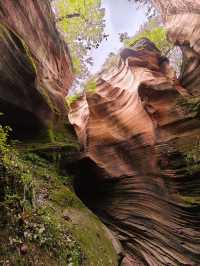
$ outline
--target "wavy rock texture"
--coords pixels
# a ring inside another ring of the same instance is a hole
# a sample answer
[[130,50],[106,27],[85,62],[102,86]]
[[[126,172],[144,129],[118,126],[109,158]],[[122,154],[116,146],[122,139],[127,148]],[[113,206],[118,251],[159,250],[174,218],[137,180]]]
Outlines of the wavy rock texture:
[[168,34],[169,40],[175,44],[179,45],[181,47],[183,54],[183,60],[181,80],[183,86],[189,89],[191,94],[198,96],[199,94],[199,90],[198,83],[200,82],[199,71],[200,42],[199,40],[200,36],[200,5],[198,0],[193,1],[189,0],[179,1],[173,1],[169,0],[167,1],[153,0],[154,4],[159,10],[163,18]]
[[[167,59],[163,57],[152,43],[144,39],[129,49],[124,49],[120,54],[116,65],[103,70],[97,78],[96,92],[88,93],[78,101],[72,104],[69,116],[70,121],[74,126],[80,141],[84,148],[83,158],[78,165],[80,170],[76,185],[77,193],[85,202],[109,227],[121,241],[124,248],[124,254],[123,265],[148,265],[152,266],[181,265],[200,265],[200,234],[199,195],[200,189],[198,161],[200,124],[199,115],[199,57],[197,37],[188,38],[186,43],[182,42],[181,46],[183,53],[183,65],[181,79],[181,83],[176,79],[174,71],[170,67]],[[174,33],[188,29],[189,36],[199,29],[199,15],[189,14],[185,15],[182,9],[189,5],[185,0],[180,10],[179,1],[176,1],[177,9],[171,9],[166,19],[169,37],[179,43],[180,33],[175,37]],[[194,17],[193,23],[185,27],[186,19],[189,15]],[[194,40],[196,46],[188,42]],[[179,15],[178,23],[174,23]]]
[[[67,47],[60,37],[56,28],[49,0],[2,0],[0,4],[0,112],[5,113],[0,118],[0,224],[0,265],[43,265],[47,266],[64,265],[103,265],[118,266],[117,252],[120,252],[120,246],[103,224],[86,208],[74,194],[70,185],[68,170],[62,166],[75,159],[79,146],[68,126],[67,111],[65,103],[65,97],[73,78],[71,62]],[[4,122],[12,126],[14,137],[22,141],[15,142],[15,147],[6,145],[6,134],[1,126]],[[50,136],[44,136],[47,132]]]
[[67,93],[73,79],[72,68],[69,53],[65,43],[61,39],[55,26],[54,17],[51,10],[49,1],[27,0],[19,0],[15,1],[5,0],[0,2],[0,94],[1,110],[6,114],[5,121],[11,120],[13,125],[17,125],[22,128],[29,128],[40,124],[47,125],[53,122],[57,123],[61,117],[66,117],[67,111],[64,97]]

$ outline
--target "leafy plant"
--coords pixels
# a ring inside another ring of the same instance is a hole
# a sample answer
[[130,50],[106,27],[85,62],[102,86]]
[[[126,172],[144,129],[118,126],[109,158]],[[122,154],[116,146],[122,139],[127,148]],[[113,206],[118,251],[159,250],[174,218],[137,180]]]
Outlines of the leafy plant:
[[178,103],[176,104],[182,107],[188,112],[194,112],[196,115],[196,117],[200,117],[200,98],[198,97],[192,97],[188,98],[180,99]]
[[107,37],[104,33],[104,9],[101,8],[101,0],[92,0],[88,1],[82,0],[54,0],[52,5],[55,11],[57,19],[57,23],[58,27],[63,35],[69,47],[72,58],[74,68],[76,73],[79,78],[85,78],[88,74],[88,65],[92,64],[92,60],[88,53],[92,48],[98,48],[100,43],[103,39]]
[[96,83],[95,79],[91,79],[87,81],[85,85],[85,91],[90,92],[95,92],[97,84]]
[[200,158],[200,139],[198,138],[192,142],[192,143],[183,153],[185,159],[186,165],[186,169],[189,174],[190,175],[191,175],[199,173],[200,169],[200,164],[199,166]]
[[133,45],[139,40],[143,38],[147,38],[154,43],[161,52],[165,54],[172,48],[172,46],[167,39],[166,29],[164,28],[158,20],[154,18],[154,19],[149,20],[148,23],[144,24],[142,28],[140,30],[134,37],[125,39],[124,42],[125,46],[129,46],[128,47]]
[[7,151],[8,153],[9,147],[9,146],[7,142],[8,137],[9,133],[11,130],[12,129],[8,126],[2,127],[4,126],[0,125],[0,154],[2,155],[6,153]]
[[[32,205],[33,185],[33,178],[29,168],[20,157],[18,152],[14,148],[8,144],[8,138],[11,128],[7,126],[4,127],[0,124],[0,151],[1,159],[0,164],[4,166],[8,179],[5,178],[5,185],[4,183],[5,190],[4,188],[5,199],[7,203],[13,203],[17,202],[21,205],[22,209],[28,202]],[[10,184],[14,184],[11,186],[10,188]]]
[[81,96],[78,92],[77,94],[67,96],[66,99],[68,106],[69,106],[78,100]]

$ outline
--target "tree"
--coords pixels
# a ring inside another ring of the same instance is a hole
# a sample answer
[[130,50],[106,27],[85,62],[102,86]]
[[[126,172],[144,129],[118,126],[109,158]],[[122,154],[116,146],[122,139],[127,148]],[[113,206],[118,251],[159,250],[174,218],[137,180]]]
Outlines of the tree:
[[148,22],[142,25],[140,29],[133,37],[124,39],[124,42],[125,46],[129,46],[127,47],[134,45],[139,39],[143,38],[147,38],[151,41],[160,49],[163,54],[166,54],[172,47],[171,43],[168,41],[166,33],[166,30],[160,20],[159,17],[154,17],[156,18],[151,18]]
[[128,0],[130,3],[131,1],[137,4],[146,8],[146,16],[149,18],[151,18],[155,16],[157,12],[157,11],[154,7],[151,0]]
[[101,8],[101,0],[88,0],[90,1],[82,0],[53,0],[53,8],[56,14],[58,27],[63,35],[69,47],[72,58],[73,63],[76,74],[79,78],[84,79],[88,74],[88,66],[92,64],[92,59],[87,53],[93,48],[98,48],[100,43],[103,39],[108,36],[104,33],[104,16],[105,12],[103,8]]
[[128,33],[126,32],[122,33],[119,33],[119,38],[121,43],[122,42],[127,39],[129,38],[128,35]]

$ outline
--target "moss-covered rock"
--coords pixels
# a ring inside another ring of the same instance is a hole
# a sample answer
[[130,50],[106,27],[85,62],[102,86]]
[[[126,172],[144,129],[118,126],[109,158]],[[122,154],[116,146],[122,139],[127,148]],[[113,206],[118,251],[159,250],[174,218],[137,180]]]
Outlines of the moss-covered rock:
[[[68,153],[77,151],[77,147],[69,144],[47,143],[42,145],[30,144],[23,144],[17,143],[18,150],[8,146],[7,152],[1,152],[2,155],[0,164],[1,168],[0,191],[0,214],[2,218],[0,221],[0,265],[69,265],[73,266],[84,265],[118,265],[118,259],[111,240],[104,226],[95,215],[91,213],[77,197],[73,191],[72,182],[72,178],[68,175],[61,175],[60,162],[61,158]],[[47,156],[53,152],[56,156]]]
[[[0,97],[1,109],[6,115],[6,119],[18,135],[22,134],[26,131],[26,135],[33,133],[31,138],[41,129],[45,128],[49,129],[57,127],[63,124],[63,120],[67,121],[67,105],[65,99],[73,80],[73,73],[70,55],[67,47],[56,28],[54,15],[52,11],[50,1],[27,0],[22,3],[18,0],[14,2],[0,2],[0,62],[1,66],[0,73]],[[2,118],[2,122],[6,122]]]

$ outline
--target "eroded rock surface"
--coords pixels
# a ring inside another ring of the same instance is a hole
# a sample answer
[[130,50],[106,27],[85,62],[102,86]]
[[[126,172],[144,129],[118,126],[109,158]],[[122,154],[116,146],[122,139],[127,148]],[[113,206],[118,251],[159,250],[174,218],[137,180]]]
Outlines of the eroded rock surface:
[[[199,55],[198,46],[200,35],[191,36],[199,27],[199,15],[192,13],[193,9],[185,9],[189,14],[184,15],[184,8],[189,7],[186,0],[184,6],[177,2],[177,9],[170,9],[166,20],[169,37],[182,47],[184,58],[181,79],[178,81],[173,70],[169,65],[168,60],[164,58],[152,43],[145,39],[129,49],[125,49],[121,52],[115,65],[103,70],[96,79],[96,90],[92,93],[88,93],[76,102],[72,104],[69,119],[75,128],[80,141],[84,148],[84,158],[79,163],[80,172],[76,187],[78,193],[89,207],[95,211],[122,242],[126,255],[123,261],[126,265],[148,265],[152,266],[181,265],[200,265],[200,235],[199,194],[200,190],[198,158],[200,125],[198,104],[199,100]],[[175,38],[174,33],[188,29],[188,38],[178,33]],[[189,25],[185,17],[194,15],[193,23]],[[174,22],[179,29],[175,30]],[[178,38],[184,38],[181,43]]]
[[20,1],[22,0],[14,1],[6,0],[0,2],[0,96],[1,110],[5,115],[3,119],[10,122],[13,128],[29,129],[33,129],[41,126],[41,124],[47,126],[58,123],[59,120],[66,119],[67,115],[67,110],[64,96],[65,97],[71,84],[73,78],[71,61],[67,47],[60,37],[56,29],[54,20],[49,1]]
[[[50,0],[6,0],[0,2],[0,130],[0,244],[0,265],[95,265],[118,265],[117,245],[103,224],[85,207],[72,190],[68,169],[62,166],[74,160],[79,149],[78,143],[68,125],[67,110],[65,100],[66,95],[73,79],[72,67],[69,53],[66,45],[60,37],[56,29],[53,15],[50,6]],[[15,142],[15,147],[7,144],[7,129],[1,125],[11,125],[14,136],[22,141]]]

